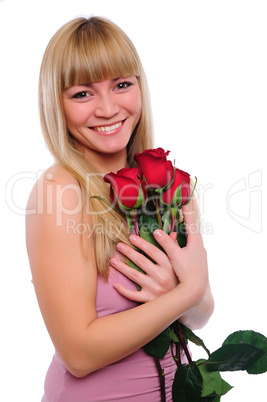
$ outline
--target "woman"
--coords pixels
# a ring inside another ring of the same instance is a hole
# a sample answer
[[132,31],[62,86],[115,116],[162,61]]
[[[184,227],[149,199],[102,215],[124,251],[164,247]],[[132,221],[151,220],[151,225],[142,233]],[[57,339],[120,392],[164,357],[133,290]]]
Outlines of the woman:
[[[145,353],[141,348],[177,319],[189,327],[196,328],[205,325],[213,311],[213,299],[209,288],[206,254],[201,238],[195,229],[196,224],[186,206],[183,211],[188,230],[188,245],[181,250],[172,236],[156,230],[154,236],[166,253],[137,236],[129,236],[125,218],[92,196],[97,195],[109,200],[109,188],[102,178],[104,174],[134,165],[133,154],[152,147],[152,127],[147,84],[140,60],[131,41],[116,25],[102,18],[93,17],[89,19],[79,18],[67,23],[52,38],[45,52],[41,68],[39,92],[41,123],[46,142],[55,159],[55,164],[46,171],[33,188],[28,204],[29,211],[37,211],[27,217],[27,244],[34,285],[42,314],[56,352],[46,376],[44,402],[76,402],[117,400],[160,401],[160,386],[154,359]],[[172,381],[176,368],[169,351],[161,363],[166,379],[166,398],[170,402]],[[128,267],[124,257],[130,258],[145,271],[146,276]],[[136,251],[133,245],[152,256],[155,264]],[[143,288],[137,292],[134,281]]]

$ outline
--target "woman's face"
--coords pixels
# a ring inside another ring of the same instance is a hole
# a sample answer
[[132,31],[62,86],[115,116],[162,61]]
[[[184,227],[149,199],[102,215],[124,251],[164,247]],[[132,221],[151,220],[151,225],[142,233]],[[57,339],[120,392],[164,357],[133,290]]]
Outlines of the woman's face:
[[126,147],[135,127],[140,119],[142,103],[141,100],[141,94],[137,78],[134,76],[125,78],[111,79],[86,85],[72,86],[63,92],[63,104],[68,128],[72,135],[76,140],[78,145],[78,149],[84,151],[86,157],[90,158],[91,163],[98,157],[105,154],[105,156],[124,153],[126,155]]

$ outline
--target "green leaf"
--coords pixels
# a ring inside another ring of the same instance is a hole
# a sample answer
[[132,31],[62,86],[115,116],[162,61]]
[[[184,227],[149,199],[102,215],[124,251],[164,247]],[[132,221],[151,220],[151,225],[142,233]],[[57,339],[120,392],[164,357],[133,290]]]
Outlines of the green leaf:
[[170,328],[170,337],[171,341],[176,342],[174,343],[179,343],[179,339],[177,335],[176,334],[173,329]]
[[221,400],[221,396],[225,395],[228,391],[232,389],[233,387],[231,386],[226,382],[222,379],[222,390],[220,395],[217,395],[215,392],[211,394],[204,397],[201,397],[200,401],[203,402],[220,402]]
[[248,374],[261,374],[267,371],[267,338],[263,335],[257,332],[250,330],[244,331],[238,331],[231,334],[227,337],[223,344],[223,345],[230,344],[248,344],[256,346],[258,348],[263,350],[264,352],[263,356],[259,358],[256,362],[247,369]]
[[156,219],[153,218],[147,215],[146,215],[141,214],[139,220],[139,232],[141,237],[152,244],[158,247],[159,247],[159,245],[156,241],[153,235],[153,232],[157,229],[159,229],[159,225]]
[[246,370],[256,362],[264,353],[264,351],[252,345],[244,344],[226,344],[211,354],[208,360],[207,368],[212,371],[233,371]]
[[198,368],[195,363],[187,365],[184,364],[179,366],[176,372],[173,384],[172,389],[173,402],[199,402],[201,397],[201,393],[203,385],[202,377]]
[[216,393],[211,393],[213,394],[208,395],[205,397],[201,397],[200,401],[203,402],[220,402],[221,398],[221,396],[225,395],[228,391],[230,391],[233,387],[227,383],[227,382],[222,379],[222,386],[221,393],[220,395],[216,395]]
[[[211,397],[224,395],[225,393],[229,391],[232,387],[228,384],[222,379],[220,374],[219,371],[214,371],[212,372],[208,370],[207,365],[207,360],[203,359],[201,359],[196,362],[202,376],[203,382],[203,387],[201,395],[203,397],[207,397],[207,396]],[[226,383],[230,387],[228,388],[226,387]]]
[[265,351],[262,357],[261,357],[253,364],[246,370],[248,374],[262,374],[266,372],[267,370],[267,354]]
[[128,225],[129,232],[131,233],[132,228],[133,226],[133,222],[132,218],[130,214],[126,214],[126,217]]
[[223,345],[226,344],[237,344],[244,343],[253,345],[264,350],[265,351],[267,351],[267,338],[263,335],[257,332],[250,330],[243,331],[241,330],[233,333],[228,336],[223,343]]
[[177,234],[177,241],[179,245],[181,248],[186,246],[187,242],[187,236],[186,229],[185,225],[184,220],[183,221],[179,223],[175,226],[175,230]]
[[156,219],[148,215],[142,214],[140,216],[140,225],[147,225],[148,229],[149,227],[152,234],[153,232],[153,231],[159,228],[159,225]]
[[204,347],[202,348],[206,351],[208,355],[210,355],[210,351],[208,349],[205,345],[202,339],[195,335],[190,329],[185,326],[181,324],[180,324],[182,328],[182,331],[186,339],[187,339],[196,345],[199,346]]
[[221,395],[224,395],[228,392],[234,387],[232,386],[224,380],[222,378],[222,386]]
[[[155,239],[153,233],[155,230],[160,228],[158,223],[157,220],[149,216],[145,215],[140,215],[139,222],[139,233],[141,237],[158,248],[166,254],[165,250],[161,247]],[[147,258],[154,262],[153,260],[144,253],[143,253]]]
[[217,371],[212,372],[207,369],[207,364],[205,364],[206,360],[202,359],[201,359],[196,362],[196,363],[202,376],[203,383],[203,387],[201,395],[203,397],[208,396],[216,392],[216,396],[221,394],[222,384],[222,380],[219,372]]
[[151,356],[156,357],[163,359],[168,350],[168,349],[170,345],[170,333],[169,328],[167,328],[155,338],[147,344],[144,346],[144,350]]

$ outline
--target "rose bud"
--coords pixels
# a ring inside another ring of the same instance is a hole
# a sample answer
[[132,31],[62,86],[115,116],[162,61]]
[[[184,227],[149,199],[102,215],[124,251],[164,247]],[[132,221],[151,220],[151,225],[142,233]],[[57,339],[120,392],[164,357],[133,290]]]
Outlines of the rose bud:
[[170,184],[173,179],[174,173],[174,168],[171,161],[167,161],[167,156],[171,151],[165,151],[161,148],[156,149],[152,149],[146,150],[139,154],[135,154],[134,159],[142,170],[145,179],[149,188],[154,190],[159,189],[163,189]]
[[125,212],[125,210],[134,209],[141,207],[145,203],[147,194],[145,181],[142,178],[142,172],[140,168],[136,167],[134,168],[124,168],[115,173],[112,172],[104,176],[104,181],[111,184],[110,191],[110,195],[111,199],[119,208]]
[[175,170],[174,179],[170,187],[165,191],[161,192],[161,201],[165,204],[172,207],[181,207],[187,204],[190,200],[191,195],[190,182],[190,176],[188,173],[176,168]]

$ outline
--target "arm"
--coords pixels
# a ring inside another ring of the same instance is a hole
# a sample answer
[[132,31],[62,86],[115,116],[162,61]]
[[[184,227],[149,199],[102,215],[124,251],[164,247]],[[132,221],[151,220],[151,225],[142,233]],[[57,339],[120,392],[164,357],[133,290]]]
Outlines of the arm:
[[210,286],[208,286],[203,299],[201,303],[193,308],[189,311],[181,316],[179,319],[180,322],[187,327],[193,330],[196,329],[200,329],[206,325],[214,310],[214,300],[211,291]]
[[[28,205],[29,212],[36,208],[37,212],[27,216],[27,246],[34,284],[40,308],[49,333],[56,349],[67,368],[74,376],[81,377],[123,358],[137,350],[161,332],[175,320],[190,310],[203,299],[207,283],[205,255],[202,256],[203,265],[193,266],[189,273],[185,272],[181,275],[180,283],[166,294],[130,310],[101,318],[97,317],[95,302],[97,278],[97,272],[94,260],[92,237],[79,234],[73,230],[69,230],[69,220],[76,225],[84,223],[84,213],[76,207],[82,197],[80,188],[74,179],[70,179],[69,174],[63,172],[56,176],[54,181],[40,180],[31,194]],[[172,241],[167,239],[167,246],[172,254],[174,246]],[[43,212],[38,212],[38,205],[41,201]],[[107,331],[109,335],[109,341],[105,342]]]

